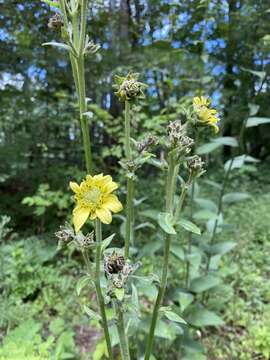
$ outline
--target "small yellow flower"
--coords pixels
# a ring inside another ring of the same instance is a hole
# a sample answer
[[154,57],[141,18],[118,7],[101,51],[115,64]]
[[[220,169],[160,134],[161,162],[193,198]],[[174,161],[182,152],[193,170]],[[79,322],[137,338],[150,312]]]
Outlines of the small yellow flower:
[[198,117],[199,122],[200,122],[205,125],[208,125],[213,127],[216,134],[219,130],[219,126],[218,128],[217,124],[219,121],[218,115],[216,110],[209,107],[211,103],[210,99],[207,98],[202,96],[203,97],[195,97],[193,100],[193,106],[194,110]]
[[111,176],[100,174],[95,176],[87,175],[85,180],[83,180],[79,186],[76,182],[70,182],[70,186],[75,194],[75,199],[77,204],[73,211],[73,221],[76,233],[78,233],[81,228],[89,217],[92,221],[97,218],[103,223],[107,224],[111,223],[112,219],[111,212],[116,213],[121,211],[123,207],[116,195],[111,193],[119,187],[114,181],[113,183]]

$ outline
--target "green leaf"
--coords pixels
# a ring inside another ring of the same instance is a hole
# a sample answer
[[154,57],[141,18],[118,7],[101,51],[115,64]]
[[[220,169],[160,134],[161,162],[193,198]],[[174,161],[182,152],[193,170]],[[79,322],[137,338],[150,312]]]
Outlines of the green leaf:
[[226,203],[231,203],[245,200],[249,198],[250,198],[250,194],[242,192],[230,192],[232,193],[225,194],[222,199],[223,202]]
[[211,211],[207,210],[202,210],[195,212],[193,216],[195,218],[193,219],[200,220],[207,220],[211,219],[216,218],[217,214]]
[[182,247],[178,245],[174,244],[172,244],[170,248],[171,253],[182,261],[186,260],[185,259],[185,255]]
[[115,235],[115,233],[114,233],[102,241],[101,246],[101,252],[102,252],[109,246],[113,239]]
[[200,155],[207,154],[213,151],[222,145],[222,144],[217,143],[213,142],[212,142],[202,145],[197,148],[196,153]]
[[165,232],[172,235],[176,235],[176,232],[174,228],[174,224],[173,217],[171,214],[165,212],[163,213],[159,213],[158,218],[158,222],[160,226],[164,231]]
[[262,124],[266,124],[270,123],[270,118],[262,117],[251,117],[247,119],[246,127],[252,127],[257,126]]
[[130,285],[132,286],[132,290],[131,301],[134,307],[138,312],[139,310],[139,299],[137,289],[135,285],[134,284]]
[[194,326],[198,327],[213,326],[217,326],[222,325],[225,323],[224,322],[218,315],[213,312],[206,309],[197,307],[192,310],[189,315],[187,319],[188,323],[189,323]]
[[98,311],[94,311],[87,306],[85,305],[83,305],[83,308],[85,312],[92,320],[96,320],[99,321],[101,320],[101,316],[96,312]]
[[182,318],[176,313],[170,310],[162,310],[162,307],[160,310],[162,311],[167,318],[168,319],[171,321],[178,322],[178,323],[187,324],[185,320]]
[[201,198],[196,198],[194,199],[196,203],[202,207],[215,213],[217,212],[217,206],[212,200]]
[[211,247],[211,253],[212,255],[216,255],[218,254],[223,255],[229,252],[237,245],[236,243],[231,241],[226,241],[228,242],[220,242],[216,244]]
[[125,293],[124,288],[115,288],[114,291],[114,293],[116,297],[119,301],[122,301],[124,298]]
[[77,283],[76,287],[76,291],[78,296],[80,295],[82,289],[88,284],[89,284],[90,280],[90,277],[88,275],[84,275],[86,276],[81,277]]
[[212,288],[220,284],[221,280],[221,279],[215,276],[211,275],[206,275],[208,276],[204,276],[198,277],[192,280],[190,285],[190,289],[192,292],[199,293],[203,292]]
[[213,142],[221,145],[228,146],[236,147],[238,146],[238,142],[236,138],[227,136],[228,137],[220,137],[212,140]]
[[182,313],[192,302],[194,298],[194,296],[192,294],[184,292],[179,292],[177,295],[177,300],[179,301],[181,308]]
[[40,0],[43,2],[47,4],[52,7],[54,7],[58,9],[60,9],[60,6],[58,2],[56,1],[44,0]]
[[43,43],[42,46],[52,46],[56,47],[61,48],[68,51],[72,51],[71,47],[63,43],[53,42],[45,42],[47,43]]
[[200,229],[195,224],[188,220],[184,219],[181,219],[176,223],[185,229],[186,230],[193,233],[200,235],[201,233]]

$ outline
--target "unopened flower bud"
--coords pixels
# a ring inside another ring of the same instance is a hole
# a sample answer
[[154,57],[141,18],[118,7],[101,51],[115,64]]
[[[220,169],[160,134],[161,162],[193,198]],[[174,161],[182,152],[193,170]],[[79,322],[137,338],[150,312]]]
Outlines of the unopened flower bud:
[[195,155],[188,160],[188,165],[190,170],[194,175],[195,176],[200,176],[204,171],[203,167],[204,163],[201,158],[197,155]]
[[137,149],[139,153],[143,153],[141,152],[148,150],[149,147],[153,145],[157,145],[158,143],[158,138],[156,136],[150,135],[147,137],[142,141],[137,144]]
[[65,226],[60,226],[60,230],[55,233],[55,235],[58,239],[60,241],[64,243],[68,243],[68,242],[72,241],[75,234],[73,228],[67,223],[66,222]]
[[185,131],[185,129],[182,124],[180,120],[176,120],[174,121],[169,123],[168,128],[168,135],[171,145],[177,145],[180,138],[184,135]]
[[64,25],[62,16],[60,14],[56,13],[50,18],[48,23],[48,27],[54,31],[58,32],[61,31],[62,26]]
[[125,77],[115,76],[115,82],[117,83],[112,86],[117,90],[115,93],[118,98],[122,101],[129,101],[134,100],[137,98],[144,98],[144,95],[143,90],[148,86],[138,81],[139,74],[135,73],[130,73]]

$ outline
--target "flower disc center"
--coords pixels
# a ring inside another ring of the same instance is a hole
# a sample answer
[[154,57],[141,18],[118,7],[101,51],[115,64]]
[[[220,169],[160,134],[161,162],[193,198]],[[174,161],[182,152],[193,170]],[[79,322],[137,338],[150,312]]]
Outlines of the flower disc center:
[[85,205],[90,205],[97,204],[99,201],[101,196],[101,192],[99,188],[95,187],[92,188],[84,194],[83,199],[85,203]]

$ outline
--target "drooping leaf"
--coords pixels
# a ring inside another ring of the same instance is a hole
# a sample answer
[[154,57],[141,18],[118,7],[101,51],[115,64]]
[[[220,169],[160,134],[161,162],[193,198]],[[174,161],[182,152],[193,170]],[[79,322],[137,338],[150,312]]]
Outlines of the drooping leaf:
[[200,235],[201,233],[201,232],[198,226],[191,222],[191,221],[185,219],[181,219],[176,223],[185,229],[186,230],[193,233]]
[[211,275],[207,275],[205,276],[201,276],[196,278],[191,281],[190,287],[191,291],[195,292],[196,293],[200,293],[210,289],[220,284],[221,280],[219,277]]
[[81,277],[77,283],[76,287],[76,291],[78,296],[80,295],[82,289],[88,284],[89,284],[91,280],[90,281],[89,275],[84,275],[86,276]]
[[207,154],[213,151],[222,145],[222,144],[214,142],[209,142],[211,143],[204,144],[198,147],[196,151],[196,153],[200,155]]
[[270,123],[270,118],[262,117],[251,117],[247,119],[246,127],[254,127],[259,125],[266,124]]
[[236,147],[238,146],[238,142],[236,138],[227,136],[225,137],[221,137],[211,140],[215,143],[217,143],[221,145],[227,146]]
[[216,255],[218,254],[223,255],[231,251],[237,244],[234,242],[230,241],[226,241],[224,242],[220,242],[216,244],[211,247],[211,254]]
[[42,44],[42,46],[52,46],[57,47],[63,49],[67,51],[71,51],[72,50],[70,46],[63,43],[54,42],[54,41],[52,42],[47,42]]
[[158,216],[158,222],[160,226],[164,231],[165,232],[169,234],[174,235],[176,234],[176,232],[174,228],[174,224],[173,217],[171,214],[164,212],[165,213],[160,213]]
[[194,198],[195,202],[203,208],[204,208],[215,213],[216,211],[217,213],[217,206],[213,201],[209,199],[199,198]]
[[217,214],[214,212],[207,210],[200,210],[196,212],[195,212],[193,216],[195,218],[193,219],[200,220],[206,220],[213,219],[217,217]]
[[101,316],[96,312],[98,311],[94,311],[87,306],[85,305],[83,305],[83,308],[86,314],[93,320],[97,320],[97,321],[101,320]]
[[250,198],[250,194],[242,192],[230,192],[232,193],[225,194],[222,199],[223,202],[226,203],[230,203],[242,201],[247,199]]
[[162,311],[162,308],[161,311],[163,312],[166,317],[168,319],[172,321],[184,324],[187,324],[185,320],[176,313],[170,310],[164,310]]
[[213,326],[219,326],[224,324],[224,321],[215,313],[204,308],[196,307],[194,307],[187,318],[188,323],[189,323],[194,326],[198,327]]

